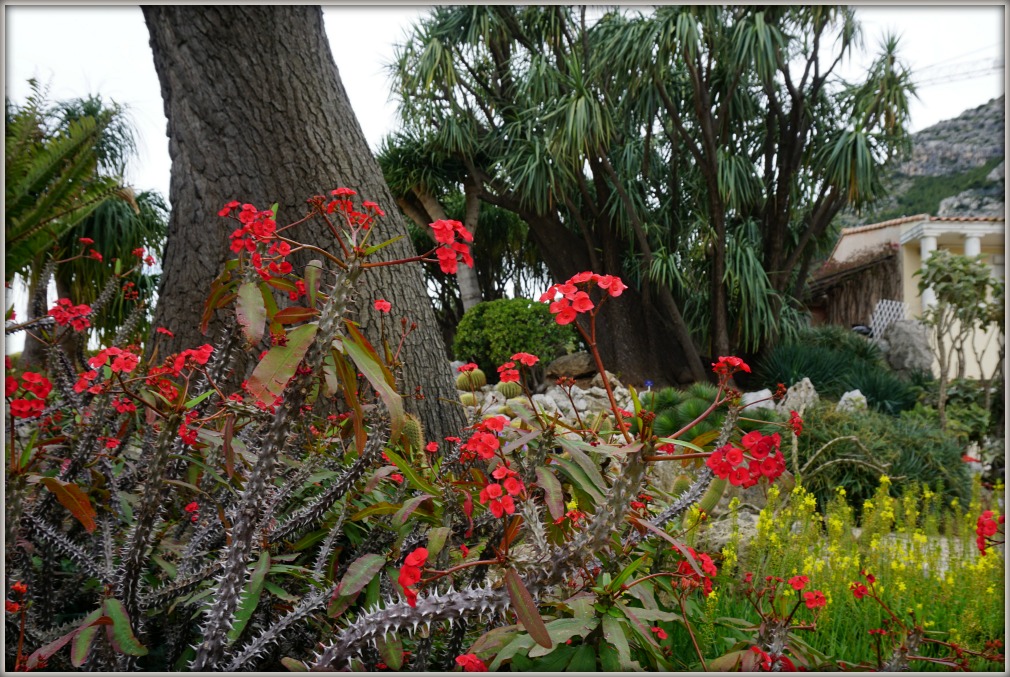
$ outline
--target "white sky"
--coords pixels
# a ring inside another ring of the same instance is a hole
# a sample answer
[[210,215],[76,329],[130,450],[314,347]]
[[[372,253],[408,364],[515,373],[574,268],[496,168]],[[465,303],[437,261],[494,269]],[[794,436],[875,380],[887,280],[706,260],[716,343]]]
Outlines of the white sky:
[[[50,86],[52,100],[98,94],[128,106],[139,132],[140,154],[128,177],[138,189],[156,189],[167,197],[170,169],[162,101],[140,7],[5,6],[5,95],[22,102],[28,92],[27,79],[33,76]],[[856,10],[863,23],[866,51],[874,50],[884,30],[901,33],[901,54],[921,76],[964,73],[962,66],[984,60],[989,64],[1005,57],[1003,5],[965,7],[923,6],[866,6]],[[406,30],[426,9],[421,6],[350,7],[330,5],[324,9],[324,21],[341,78],[370,145],[375,149],[383,135],[395,127],[395,105],[389,98],[389,81],[382,66],[392,58],[392,45],[403,40]],[[981,77],[924,86],[912,107],[912,131],[952,117],[1004,93],[1004,71],[999,70]],[[868,60],[850,65],[846,72],[854,72]]]
[[[171,166],[160,89],[148,41],[148,34],[139,6],[21,6],[5,4],[5,96],[22,103],[29,92],[27,80],[32,77],[49,86],[50,101],[99,94],[128,107],[137,131],[139,156],[128,171],[127,180],[138,190],[155,189],[167,198]],[[1005,74],[1002,69],[965,80],[964,75],[1005,60],[1003,4],[983,6],[861,6],[856,12],[863,24],[866,55],[847,65],[842,74],[852,78],[867,66],[885,30],[901,34],[901,55],[923,78],[950,75],[962,78],[951,82],[937,82],[923,86],[911,107],[912,131],[922,129],[1003,94]],[[396,127],[396,107],[389,94],[390,84],[383,66],[392,59],[393,45],[403,41],[407,30],[426,10],[424,6],[326,6],[323,18],[333,54],[350,101],[371,147],[375,149],[384,135]],[[20,336],[15,336],[5,350],[20,350]],[[17,309],[23,318],[23,300]]]

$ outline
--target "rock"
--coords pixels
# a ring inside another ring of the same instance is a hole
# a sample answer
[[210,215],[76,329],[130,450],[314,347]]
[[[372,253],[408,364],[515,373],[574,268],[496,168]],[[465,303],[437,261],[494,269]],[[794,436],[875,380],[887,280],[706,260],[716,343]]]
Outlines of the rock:
[[918,320],[899,320],[890,324],[884,333],[883,339],[886,343],[887,349],[885,356],[890,367],[900,375],[909,375],[915,372],[931,371],[933,362],[933,354],[930,346],[929,329]]
[[546,366],[545,374],[548,378],[553,379],[563,376],[574,378],[581,378],[597,372],[594,359],[588,352],[582,351],[563,356],[556,359]]
[[774,404],[772,400],[773,394],[770,389],[764,389],[759,391],[743,393],[741,397],[742,406],[741,410],[765,408],[774,409]]
[[[623,388],[623,386],[619,379],[611,372],[607,371],[606,374],[612,389]],[[590,386],[603,389],[604,387],[602,376],[597,372],[590,382]]]
[[809,409],[819,401],[819,397],[811,381],[806,376],[802,380],[794,384],[788,388],[786,395],[775,407],[776,411],[784,415],[788,416],[791,411],[800,411],[805,408]]
[[835,409],[840,412],[861,412],[868,410],[868,404],[865,396],[857,389],[847,392],[842,395]]
[[546,394],[533,394],[533,400],[536,405],[548,414],[551,415],[559,411],[559,407],[553,398]]
[[[732,538],[733,528],[731,517],[727,516],[721,519],[710,520],[697,536],[696,549],[708,553],[719,553]],[[754,513],[747,510],[738,510],[737,514],[737,526],[740,536],[738,544],[738,556],[746,549],[756,536],[757,530],[758,516]]]

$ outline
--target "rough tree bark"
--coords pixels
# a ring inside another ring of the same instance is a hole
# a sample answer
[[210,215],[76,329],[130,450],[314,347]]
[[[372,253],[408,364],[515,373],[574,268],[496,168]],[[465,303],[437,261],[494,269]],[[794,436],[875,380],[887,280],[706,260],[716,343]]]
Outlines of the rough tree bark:
[[[306,213],[305,199],[343,185],[357,190],[362,199],[376,201],[388,214],[376,227],[373,243],[398,235],[406,236],[384,250],[387,258],[403,258],[413,254],[405,225],[348,101],[324,31],[321,8],[309,6],[158,6],[143,7],[165,106],[172,164],[170,195],[172,209],[154,326],[168,327],[176,337],[161,344],[162,354],[205,343],[197,325],[210,284],[231,254],[227,242],[234,223],[216,216],[222,205],[233,198],[263,208],[279,202],[278,224],[293,222]],[[399,331],[399,318],[406,315],[419,326],[404,345],[404,395],[410,395],[421,385],[426,399],[414,405],[430,440],[457,433],[464,421],[458,407],[446,406],[440,399],[455,401],[457,395],[419,267],[411,265],[371,269],[364,277],[357,300],[358,317],[370,338],[377,342],[379,318],[371,303],[380,296],[393,304],[394,340]],[[335,245],[323,226],[303,227],[293,237],[328,249]]]

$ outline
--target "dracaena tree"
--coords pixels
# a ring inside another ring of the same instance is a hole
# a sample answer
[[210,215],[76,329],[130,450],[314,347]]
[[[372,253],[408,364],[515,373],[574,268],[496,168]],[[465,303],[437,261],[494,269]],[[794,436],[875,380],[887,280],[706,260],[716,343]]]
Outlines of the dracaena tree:
[[858,207],[880,195],[880,167],[905,145],[910,78],[890,38],[863,80],[847,84],[836,73],[839,62],[854,49],[859,28],[851,11],[836,7],[666,7],[645,14],[615,11],[593,18],[584,10],[556,7],[458,7],[433,10],[402,48],[395,66],[404,122],[439,140],[441,151],[460,160],[479,181],[483,200],[511,208],[528,220],[555,275],[583,257],[624,272],[642,296],[640,314],[663,318],[650,329],[679,347],[692,376],[699,377],[698,351],[719,355],[737,347],[754,351],[796,323],[798,303],[810,263],[831,238],[831,219],[845,206]]

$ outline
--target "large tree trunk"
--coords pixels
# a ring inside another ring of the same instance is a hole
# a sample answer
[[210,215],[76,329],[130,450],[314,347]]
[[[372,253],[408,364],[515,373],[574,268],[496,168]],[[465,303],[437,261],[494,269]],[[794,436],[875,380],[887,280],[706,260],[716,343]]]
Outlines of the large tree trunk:
[[[162,345],[162,352],[176,351],[208,341],[196,328],[211,283],[231,254],[227,240],[233,223],[216,216],[223,203],[236,199],[264,208],[279,202],[279,224],[293,222],[306,213],[305,199],[340,186],[355,188],[362,199],[376,201],[388,215],[375,226],[372,243],[406,233],[405,225],[349,104],[324,31],[321,8],[307,6],[143,6],[165,105],[172,162],[170,193],[172,209],[154,326],[168,327],[176,336]],[[357,301],[358,317],[373,342],[378,339],[378,316],[371,303],[381,297],[393,303],[393,317],[407,316],[419,326],[404,346],[404,393],[410,395],[420,385],[426,398],[416,405],[429,440],[456,433],[464,423],[459,408],[438,403],[441,398],[455,401],[457,395],[420,270],[415,265],[371,269],[363,277]],[[336,246],[323,226],[302,226],[293,237],[332,250]],[[404,237],[383,251],[389,259],[412,256],[410,237]]]

